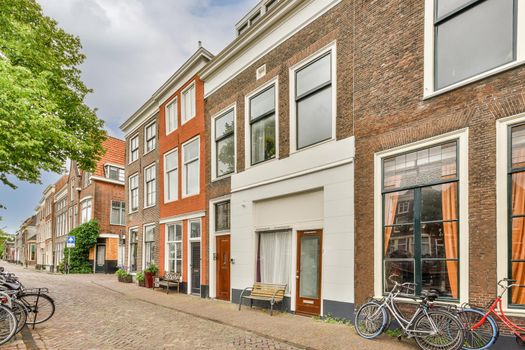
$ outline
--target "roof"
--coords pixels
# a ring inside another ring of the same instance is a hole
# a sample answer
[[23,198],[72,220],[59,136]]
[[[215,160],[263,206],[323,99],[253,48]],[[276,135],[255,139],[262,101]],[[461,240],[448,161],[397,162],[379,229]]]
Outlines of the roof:
[[66,184],[68,183],[69,178],[69,174],[65,174],[54,184],[55,188],[55,192],[57,193],[62,189],[63,189]]
[[106,151],[106,152],[98,162],[95,171],[92,175],[104,177],[104,165],[109,164],[118,165],[124,168],[125,164],[125,141],[111,136],[108,136],[106,140],[101,144]]

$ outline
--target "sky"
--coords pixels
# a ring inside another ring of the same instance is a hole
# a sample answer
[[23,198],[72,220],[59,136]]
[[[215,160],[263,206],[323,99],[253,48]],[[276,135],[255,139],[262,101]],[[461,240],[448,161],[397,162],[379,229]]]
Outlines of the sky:
[[[87,59],[81,67],[83,82],[95,91],[86,98],[87,105],[98,109],[97,115],[105,121],[105,127],[111,136],[122,137],[119,126],[137,110],[198,48],[198,41],[202,41],[202,45],[215,55],[235,38],[235,25],[259,0],[37,0],[44,10],[44,14],[55,19],[61,27],[69,33],[79,36]],[[13,190],[0,184],[0,202],[8,208],[0,211],[0,228],[14,234],[22,222],[33,213],[46,186],[58,180],[59,174],[43,173],[42,184],[31,184],[14,181],[18,188]]]

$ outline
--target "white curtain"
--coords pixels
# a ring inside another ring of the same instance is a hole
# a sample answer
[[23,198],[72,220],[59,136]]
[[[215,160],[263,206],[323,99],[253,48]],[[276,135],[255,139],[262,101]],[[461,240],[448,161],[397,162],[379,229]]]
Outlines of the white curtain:
[[277,231],[279,232],[260,233],[259,236],[260,241],[258,262],[259,262],[261,282],[265,283],[286,284],[288,291],[290,286],[291,262],[291,240],[292,236],[290,231]]

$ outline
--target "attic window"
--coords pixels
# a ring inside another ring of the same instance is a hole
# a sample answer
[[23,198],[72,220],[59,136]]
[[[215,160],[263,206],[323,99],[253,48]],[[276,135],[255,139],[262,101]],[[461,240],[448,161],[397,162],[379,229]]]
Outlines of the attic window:
[[267,2],[266,5],[266,11],[270,10],[275,4],[276,6],[277,0],[271,0]]
[[262,13],[258,12],[253,16],[252,16],[250,20],[250,24],[252,25],[257,21],[260,19],[261,15],[261,14]]
[[105,165],[105,177],[108,179],[125,182],[124,181],[124,169],[115,166],[109,165]]
[[241,26],[238,30],[238,34],[241,35],[247,31],[249,27],[249,23],[247,22]]

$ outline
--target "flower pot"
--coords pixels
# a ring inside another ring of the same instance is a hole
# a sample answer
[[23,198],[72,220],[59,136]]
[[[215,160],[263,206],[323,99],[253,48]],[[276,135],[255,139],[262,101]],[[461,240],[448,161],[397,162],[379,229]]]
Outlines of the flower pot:
[[144,276],[145,278],[144,283],[145,281],[145,287],[148,288],[153,288],[154,274],[150,272],[144,272]]
[[139,281],[138,280],[138,285],[141,287],[145,287],[145,281],[143,280]]

